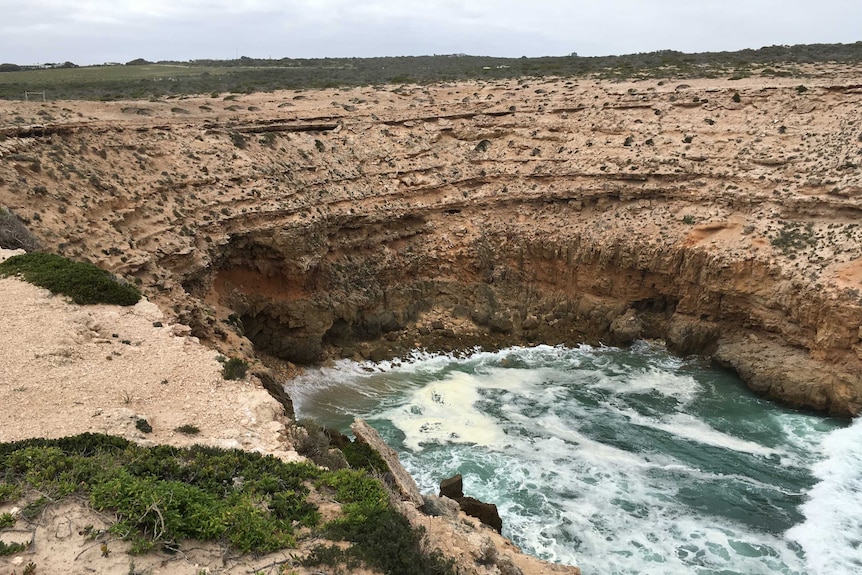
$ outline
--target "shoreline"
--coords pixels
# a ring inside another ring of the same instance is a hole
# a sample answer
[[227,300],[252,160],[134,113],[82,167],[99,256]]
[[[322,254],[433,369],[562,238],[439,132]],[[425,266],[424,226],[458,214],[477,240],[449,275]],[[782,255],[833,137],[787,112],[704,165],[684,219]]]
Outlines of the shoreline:
[[[287,462],[306,460],[291,447],[291,422],[283,414],[283,406],[252,376],[239,381],[223,381],[216,352],[203,346],[184,325],[163,323],[164,315],[146,299],[128,309],[109,305],[79,306],[16,278],[1,278],[0,283],[0,309],[8,326],[0,336],[4,353],[0,360],[0,424],[0,443],[36,437],[58,438],[87,432],[113,434],[148,446],[165,444],[180,447],[202,444],[228,449],[238,448],[275,456]],[[134,561],[139,568],[155,567],[164,575],[181,575],[189,570],[189,560],[167,560],[163,553],[132,556],[124,554],[130,543],[113,541],[111,557],[98,562],[86,539],[56,538],[52,534],[64,521],[76,526],[111,524],[103,517],[71,501],[49,511],[32,533],[3,532],[3,541],[36,542],[27,553],[0,558],[0,564],[19,569],[31,560],[41,570],[60,569],[84,560],[97,573],[113,573]],[[511,542],[463,514],[432,518],[416,510],[415,504],[400,503],[400,510],[416,525],[428,529],[431,545],[444,551],[469,573],[491,549],[527,575],[580,573],[576,568],[552,565],[521,553]],[[234,559],[228,567],[221,566],[223,551],[215,544],[197,545],[190,557],[213,573],[240,574],[255,566],[282,560],[299,549],[287,549],[274,557]],[[201,433],[189,436],[174,429],[182,424],[195,424]],[[135,424],[142,418],[151,424],[152,431],[144,434]],[[0,505],[0,513],[15,511],[8,503]],[[15,253],[0,249],[0,260]],[[182,389],[182,397],[171,396],[171,390]]]

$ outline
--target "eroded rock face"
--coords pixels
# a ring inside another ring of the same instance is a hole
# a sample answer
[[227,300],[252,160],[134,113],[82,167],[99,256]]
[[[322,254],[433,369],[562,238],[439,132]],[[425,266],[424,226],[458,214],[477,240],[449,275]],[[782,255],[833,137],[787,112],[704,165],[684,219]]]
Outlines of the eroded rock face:
[[[333,357],[380,359],[419,347],[446,349],[526,343],[627,343],[638,337],[665,339],[677,353],[710,355],[735,370],[758,392],[793,405],[847,415],[862,409],[862,305],[862,227],[862,180],[857,165],[861,143],[856,111],[862,103],[858,68],[814,68],[805,79],[686,80],[686,86],[656,81],[610,83],[582,80],[532,80],[319,92],[297,102],[287,93],[240,96],[254,112],[227,110],[222,102],[200,97],[200,112],[173,118],[168,105],[152,104],[153,117],[130,120],[113,104],[89,104],[87,123],[56,109],[58,129],[6,138],[0,160],[0,201],[19,214],[35,214],[29,226],[44,244],[68,255],[91,260],[140,282],[147,293],[214,345],[226,348],[250,339],[258,350],[301,364]],[[2,103],[0,118],[35,117],[41,103]],[[291,127],[264,138],[256,133],[268,126]],[[351,111],[331,103],[352,100]]]
[[[460,473],[452,477],[440,481],[439,499],[456,501],[461,511],[470,516],[477,518],[484,524],[494,529],[500,534],[502,530],[502,520],[495,504],[484,502],[475,498],[465,496],[463,490],[463,479]],[[437,510],[440,506],[437,501],[425,497],[425,507]]]
[[460,473],[452,477],[441,480],[440,485],[440,497],[447,497],[454,500],[464,497],[463,486],[463,479]]
[[463,512],[470,516],[479,519],[482,523],[491,527],[499,533],[502,533],[502,522],[496,505],[491,503],[487,503],[471,497],[461,497],[458,501],[460,507]]

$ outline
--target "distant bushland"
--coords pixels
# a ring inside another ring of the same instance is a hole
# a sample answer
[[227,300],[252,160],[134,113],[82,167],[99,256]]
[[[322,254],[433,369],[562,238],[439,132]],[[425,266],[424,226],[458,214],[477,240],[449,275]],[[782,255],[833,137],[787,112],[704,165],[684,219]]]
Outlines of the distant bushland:
[[862,41],[851,44],[818,44],[768,47],[730,52],[711,52],[691,54],[668,50],[617,56],[580,57],[576,55],[530,58],[508,58],[459,54],[447,55],[364,58],[274,59],[241,58],[230,60],[161,61],[154,64],[139,58],[122,65],[37,69],[9,64],[7,73],[0,75],[0,98],[17,99],[27,90],[46,90],[51,99],[116,99],[177,96],[187,94],[244,93],[285,89],[322,88],[414,82],[424,83],[478,79],[489,80],[530,76],[552,76],[575,77],[591,74],[610,79],[645,77],[714,77],[725,75],[742,77],[749,74],[751,68],[766,68],[773,76],[804,77],[797,65],[822,62],[862,63]]

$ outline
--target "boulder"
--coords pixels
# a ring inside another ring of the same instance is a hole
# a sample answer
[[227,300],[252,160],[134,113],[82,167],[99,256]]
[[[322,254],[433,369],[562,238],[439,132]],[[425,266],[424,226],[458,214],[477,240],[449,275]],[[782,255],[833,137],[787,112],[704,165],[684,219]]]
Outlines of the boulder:
[[492,333],[507,334],[511,333],[514,328],[514,323],[510,318],[503,315],[494,315],[488,319],[487,325],[490,329]]
[[458,502],[448,497],[429,495],[423,495],[424,504],[422,510],[426,515],[433,516],[458,517],[460,506]]
[[462,511],[468,515],[479,519],[482,523],[491,527],[499,533],[502,531],[502,522],[495,504],[486,503],[471,497],[461,497],[458,501]]
[[440,483],[440,497],[447,497],[454,500],[457,500],[464,497],[463,488],[463,479],[461,474],[457,474],[450,478],[442,480]]
[[[463,479],[461,473],[454,476],[440,481],[440,499],[450,499],[456,501],[464,513],[478,519],[483,523],[493,528],[499,533],[502,529],[502,521],[499,515],[496,505],[483,502],[477,499],[470,497],[465,497],[463,491]],[[426,497],[426,507],[428,502]]]
[[610,333],[615,344],[622,345],[630,344],[642,337],[643,325],[641,321],[637,316],[634,310],[630,308],[623,315],[619,316],[612,321],[610,325]]

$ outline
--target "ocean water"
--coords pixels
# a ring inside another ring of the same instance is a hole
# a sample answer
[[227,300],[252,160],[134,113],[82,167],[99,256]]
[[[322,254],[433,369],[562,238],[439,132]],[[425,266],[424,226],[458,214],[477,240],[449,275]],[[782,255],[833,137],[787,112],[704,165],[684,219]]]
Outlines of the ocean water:
[[544,346],[452,355],[416,354],[410,358],[380,363],[338,362],[334,367],[311,370],[288,386],[298,413],[347,432],[354,417],[364,417],[398,453],[423,492],[437,493],[439,480],[461,472],[466,494],[497,504],[504,522],[504,533],[525,551],[551,561],[580,566],[585,575],[644,574],[754,575],[759,574],[846,575],[862,573],[862,425],[786,409],[753,396],[734,374],[710,367],[705,361],[675,358],[659,346],[643,343],[631,349]]

